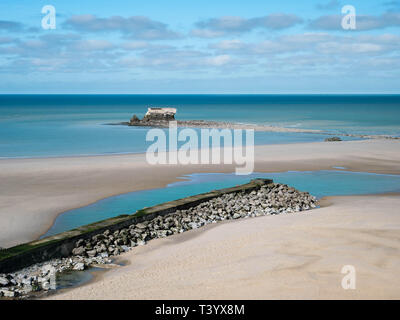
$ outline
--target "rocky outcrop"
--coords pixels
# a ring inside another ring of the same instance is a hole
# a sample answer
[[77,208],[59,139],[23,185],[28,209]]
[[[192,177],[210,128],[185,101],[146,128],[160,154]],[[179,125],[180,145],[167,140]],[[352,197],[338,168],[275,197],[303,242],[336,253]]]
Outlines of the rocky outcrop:
[[128,125],[133,126],[168,126],[169,121],[175,121],[176,108],[148,108],[148,110],[144,117],[140,120],[135,114],[129,121]]
[[75,270],[80,271],[92,266],[111,263],[111,257],[128,251],[137,246],[145,245],[149,241],[153,239],[162,238],[222,221],[262,216],[293,213],[305,211],[316,207],[317,203],[316,198],[306,192],[302,192],[283,184],[270,183],[262,186],[257,190],[246,192],[227,193],[184,210],[178,210],[164,215],[160,215],[151,220],[136,223],[112,232],[107,230],[88,239],[77,239],[71,257],[56,259],[29,267],[13,273],[5,274],[0,274],[0,296],[14,297],[23,296],[36,291],[50,289],[50,281],[49,266],[59,273],[68,270]]
[[325,142],[332,142],[341,141],[343,140],[339,137],[330,137],[328,138],[327,139],[326,137]]
[[140,123],[140,119],[135,115],[137,114],[133,115],[129,122],[130,125],[132,125]]

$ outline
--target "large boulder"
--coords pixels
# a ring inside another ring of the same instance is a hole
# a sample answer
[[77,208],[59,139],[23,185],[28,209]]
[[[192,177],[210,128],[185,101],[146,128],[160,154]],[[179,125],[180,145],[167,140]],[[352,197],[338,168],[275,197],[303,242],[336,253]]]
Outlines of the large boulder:
[[81,246],[77,248],[75,248],[72,250],[72,254],[77,256],[81,256],[85,255],[85,248]]
[[0,287],[3,287],[8,285],[9,284],[9,280],[5,277],[0,277]]
[[77,271],[81,271],[85,270],[85,264],[80,262],[79,262],[75,264],[73,268],[73,270]]
[[339,137],[328,137],[330,138],[326,138],[325,141],[328,142],[332,142],[341,141],[343,140]]

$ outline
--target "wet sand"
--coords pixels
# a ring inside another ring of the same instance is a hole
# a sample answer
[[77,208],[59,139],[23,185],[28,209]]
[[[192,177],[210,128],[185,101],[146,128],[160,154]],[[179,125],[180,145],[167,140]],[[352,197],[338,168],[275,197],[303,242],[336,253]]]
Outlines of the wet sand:
[[[174,181],[183,174],[207,172],[234,172],[235,167],[231,165],[162,165],[150,166],[146,162],[144,153],[143,154],[123,155],[30,159],[0,159],[0,247],[7,247],[36,239],[50,228],[57,216],[64,211],[87,205],[103,198],[132,191],[162,187]],[[290,170],[314,170],[331,169],[335,166],[345,166],[348,170],[400,174],[400,140],[374,140],[335,142],[324,142],[259,146],[255,147],[255,171],[264,172],[280,172]]]

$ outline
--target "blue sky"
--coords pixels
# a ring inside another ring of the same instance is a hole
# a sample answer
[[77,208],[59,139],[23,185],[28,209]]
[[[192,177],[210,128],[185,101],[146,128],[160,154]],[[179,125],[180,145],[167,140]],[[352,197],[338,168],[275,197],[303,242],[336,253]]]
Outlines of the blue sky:
[[[0,5],[0,93],[296,93],[400,93],[400,0],[365,0],[265,1],[210,0],[196,1],[172,0],[166,1],[106,0],[45,0],[1,0]],[[340,23],[343,16],[340,9],[345,5],[352,5],[356,8],[357,30],[343,30]],[[44,5],[53,5],[57,11],[55,30],[45,30],[40,26],[43,15],[40,11]]]

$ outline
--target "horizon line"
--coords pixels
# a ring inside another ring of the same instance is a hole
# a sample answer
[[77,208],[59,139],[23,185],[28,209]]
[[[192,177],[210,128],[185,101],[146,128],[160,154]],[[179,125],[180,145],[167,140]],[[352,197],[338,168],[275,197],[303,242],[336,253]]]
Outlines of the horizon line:
[[0,95],[400,95],[400,93],[381,92],[371,93],[360,92],[348,93],[1,93],[0,91]]

